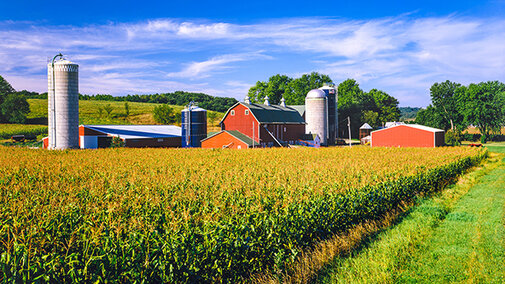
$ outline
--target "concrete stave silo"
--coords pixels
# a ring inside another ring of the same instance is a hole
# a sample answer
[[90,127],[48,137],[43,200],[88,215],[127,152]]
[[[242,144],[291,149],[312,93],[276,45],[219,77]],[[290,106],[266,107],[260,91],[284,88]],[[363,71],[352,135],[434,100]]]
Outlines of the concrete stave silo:
[[309,91],[305,99],[305,108],[306,134],[318,134],[320,138],[322,145],[327,145],[328,141],[328,100],[326,94],[323,90],[315,89]]
[[78,70],[78,65],[69,61],[64,59],[59,54],[60,60],[54,60],[48,64],[48,113],[49,149],[70,149],[79,147],[79,138],[78,127],[79,121]]

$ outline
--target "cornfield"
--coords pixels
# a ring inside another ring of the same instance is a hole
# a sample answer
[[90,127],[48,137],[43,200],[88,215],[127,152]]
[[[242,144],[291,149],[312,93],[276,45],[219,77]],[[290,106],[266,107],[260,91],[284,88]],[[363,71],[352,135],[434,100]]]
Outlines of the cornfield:
[[418,194],[442,189],[466,169],[477,164],[487,153],[477,149],[463,148],[410,149],[398,148],[259,149],[242,151],[191,149],[116,149],[53,151],[0,147],[0,281],[93,282],[97,281],[150,282],[235,282],[268,268],[281,271],[304,249],[366,220],[378,219],[401,202],[414,198]]

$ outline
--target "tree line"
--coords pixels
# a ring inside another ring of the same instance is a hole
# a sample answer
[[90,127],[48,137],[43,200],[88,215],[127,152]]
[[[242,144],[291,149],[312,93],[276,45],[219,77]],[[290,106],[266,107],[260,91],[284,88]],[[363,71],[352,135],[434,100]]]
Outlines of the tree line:
[[453,144],[459,142],[462,131],[472,125],[478,128],[482,135],[480,140],[485,143],[489,138],[491,134],[500,134],[501,127],[505,125],[505,84],[498,81],[492,81],[477,83],[473,83],[466,86],[447,80],[447,81],[433,84],[430,89],[431,103],[426,109],[422,109],[417,115],[416,119],[416,123],[446,130],[451,130],[447,133],[453,141]]
[[[339,137],[348,137],[347,117],[350,117],[352,137],[358,137],[359,133],[359,127],[365,122],[376,128],[383,125],[388,121],[398,121],[400,117],[399,103],[397,99],[383,91],[377,89],[373,89],[367,92],[363,91],[355,79],[347,79],[338,85],[338,101]],[[331,78],[327,75],[311,72],[313,73],[303,75],[299,78],[292,78],[285,75],[278,74],[270,77],[268,81],[258,81],[254,86],[249,89],[248,94],[251,102],[262,103],[267,95],[271,104],[278,104],[283,96],[287,105],[301,105],[305,104],[305,97],[310,90],[321,87],[326,83],[332,84]]]

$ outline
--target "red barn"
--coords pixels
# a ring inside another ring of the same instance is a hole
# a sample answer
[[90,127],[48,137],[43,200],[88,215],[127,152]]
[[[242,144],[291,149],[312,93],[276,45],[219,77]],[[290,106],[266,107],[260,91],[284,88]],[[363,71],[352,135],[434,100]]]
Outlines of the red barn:
[[[240,102],[230,108],[225,114],[220,124],[222,131],[237,131],[254,141],[255,146],[265,147],[280,146],[283,144],[294,144],[301,136],[305,134],[305,122],[297,110],[289,107],[277,105],[247,103]],[[230,143],[225,137],[229,137],[229,135],[223,134],[221,135],[215,135],[206,139],[207,142],[202,147],[206,148],[212,146],[212,148],[220,148]]]
[[406,124],[404,125],[398,125],[378,130],[371,132],[371,146],[374,147],[435,147],[444,145],[444,130],[433,128],[421,125],[411,124]]

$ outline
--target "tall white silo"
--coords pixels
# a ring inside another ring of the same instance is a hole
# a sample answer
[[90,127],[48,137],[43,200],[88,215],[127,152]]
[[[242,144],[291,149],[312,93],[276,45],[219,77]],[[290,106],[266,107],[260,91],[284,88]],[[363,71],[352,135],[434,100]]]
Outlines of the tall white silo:
[[[78,109],[79,111],[78,100],[78,65],[62,58],[61,53],[53,59],[48,65],[48,111],[49,149],[66,149],[79,147],[79,133],[78,128],[79,118]],[[59,60],[55,59],[59,56]]]
[[306,134],[318,134],[321,140],[321,145],[327,145],[328,129],[328,106],[327,97],[324,91],[318,89],[314,89],[309,91],[306,97],[305,102],[305,108]]

